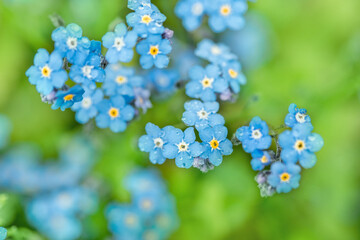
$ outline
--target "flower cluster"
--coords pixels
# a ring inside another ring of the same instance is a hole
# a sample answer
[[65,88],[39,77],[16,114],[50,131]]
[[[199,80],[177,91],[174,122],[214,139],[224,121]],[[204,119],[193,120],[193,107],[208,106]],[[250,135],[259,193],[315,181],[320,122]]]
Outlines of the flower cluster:
[[58,240],[67,239],[78,239],[82,232],[82,225],[78,217],[84,217],[91,214],[97,210],[97,197],[96,193],[89,189],[81,187],[73,187],[53,191],[49,193],[42,194],[37,196],[27,203],[26,210],[26,214],[29,221],[33,226],[50,239]]
[[247,4],[247,0],[179,0],[175,8],[175,12],[178,17],[182,19],[183,25],[187,31],[193,31],[199,28],[201,25],[205,16],[208,16],[208,22],[209,26],[213,32],[217,33],[222,32],[228,28],[232,30],[239,30],[245,25],[245,21],[243,16],[248,8]]
[[[209,40],[203,40],[195,51],[196,55],[211,62],[205,69],[199,66],[196,66],[190,69],[189,73],[191,80],[186,86],[186,92],[188,96],[202,99],[189,101],[184,104],[185,111],[182,117],[182,121],[189,127],[183,131],[172,126],[167,126],[161,129],[152,123],[148,123],[145,128],[147,135],[142,136],[139,140],[138,145],[141,151],[148,152],[150,160],[153,164],[163,164],[166,159],[174,159],[177,166],[181,168],[189,168],[193,166],[205,172],[214,168],[222,163],[224,155],[229,155],[233,152],[231,140],[227,139],[228,131],[224,125],[226,120],[218,113],[220,105],[217,101],[217,93],[224,100],[231,100],[240,90],[240,84],[245,84],[245,78],[240,71],[240,64],[226,46],[220,44],[216,44]],[[196,141],[196,137],[194,127],[198,131],[201,142]]]
[[[299,186],[301,167],[306,168],[310,168],[314,166],[316,162],[315,152],[319,151],[322,147],[324,142],[320,135],[312,132],[313,128],[310,118],[305,109],[300,109],[294,104],[289,105],[289,113],[286,115],[285,122],[286,127],[291,128],[291,130],[286,130],[279,134],[273,130],[272,133],[269,129],[267,124],[258,117],[254,117],[248,126],[243,126],[237,130],[235,136],[238,141],[240,141],[245,152],[250,153],[252,157],[251,164],[252,168],[256,171],[260,171],[256,177],[262,196],[271,196],[275,191],[279,193],[283,192],[286,193]],[[277,146],[277,150],[276,154],[269,149],[272,143],[273,137]]]
[[5,240],[7,235],[7,230],[5,228],[1,227],[0,228],[0,240]]
[[159,175],[158,172],[150,170],[138,170],[127,176],[124,181],[126,189],[130,192],[132,199],[132,203],[128,204],[113,203],[108,205],[106,212],[106,216],[109,222],[108,226],[110,231],[112,232],[116,239],[168,239],[169,235],[177,228],[178,221],[173,197],[169,194],[163,181]]
[[[172,49],[170,41],[172,37],[172,31],[164,28],[163,23],[166,18],[149,0],[129,0],[129,8],[135,11],[125,17],[130,28],[123,23],[117,24],[113,32],[107,32],[102,38],[102,42],[89,39],[83,36],[81,27],[73,23],[66,26],[60,26],[52,32],[55,49],[51,54],[46,49],[39,49],[34,58],[34,65],[29,68],[26,73],[30,83],[36,86],[37,91],[41,94],[43,101],[52,104],[52,109],[59,109],[64,110],[70,107],[76,114],[76,119],[79,123],[84,124],[94,117],[99,128],[109,128],[114,132],[121,132],[125,130],[128,124],[138,114],[140,109],[144,112],[152,105],[149,100],[151,87],[157,89],[165,90],[172,85],[164,86],[164,82],[155,82],[136,75],[134,69],[122,66],[121,63],[129,63],[134,57],[134,47],[140,56],[140,64],[142,68],[149,69],[153,67],[164,68],[168,66],[169,60],[168,55]],[[107,50],[105,56],[101,55],[103,45]],[[67,83],[69,77],[72,83]],[[177,81],[176,77],[172,79]]]

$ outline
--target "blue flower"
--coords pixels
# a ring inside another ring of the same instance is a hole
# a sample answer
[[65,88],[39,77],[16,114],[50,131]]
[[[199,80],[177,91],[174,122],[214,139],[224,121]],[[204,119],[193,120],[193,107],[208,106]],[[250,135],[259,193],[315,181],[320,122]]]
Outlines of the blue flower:
[[0,240],[5,240],[7,235],[7,230],[5,228],[1,227],[0,228]]
[[228,133],[226,126],[218,125],[214,127],[209,127],[199,131],[200,138],[203,142],[202,144],[205,148],[203,154],[199,157],[206,159],[208,158],[211,163],[216,166],[219,166],[222,162],[223,155],[230,155],[233,150],[231,141],[226,138]]
[[314,166],[316,162],[316,157],[314,153],[320,150],[324,144],[322,137],[318,134],[311,132],[313,128],[310,123],[306,123],[302,124],[296,124],[291,131],[287,130],[279,135],[279,144],[282,149],[281,154],[281,159],[286,163],[295,163],[299,160],[300,165],[305,168],[310,168]]
[[99,128],[106,128],[110,127],[113,132],[123,132],[127,126],[127,122],[131,121],[134,117],[135,111],[133,107],[129,105],[127,105],[125,99],[121,96],[113,96],[110,100],[106,99],[102,100],[98,105],[98,109],[99,113],[96,119],[96,123]]
[[75,82],[83,85],[91,89],[95,89],[96,87],[96,82],[103,82],[105,77],[105,73],[103,69],[101,67],[101,59],[99,55],[94,54],[90,54],[85,58],[77,58],[77,59],[74,65],[72,65],[70,71],[69,75],[71,79]]
[[237,57],[232,53],[231,53],[229,48],[225,45],[221,43],[217,44],[216,44],[212,41],[208,39],[204,39],[198,44],[196,49],[195,50],[195,55],[199,57],[209,61],[212,63],[222,65],[228,61],[237,59]]
[[134,76],[135,72],[133,68],[122,67],[119,65],[112,64],[107,66],[105,72],[106,70],[106,78],[104,83],[102,87],[104,90],[106,95],[110,96],[119,94],[120,95],[128,96],[132,98],[134,97],[134,88],[138,87],[142,87],[143,83],[143,79],[138,76]]
[[164,163],[166,159],[163,155],[163,148],[167,141],[164,137],[165,137],[165,129],[167,129],[170,127],[166,127],[162,129],[161,129],[157,126],[151,123],[147,123],[145,128],[147,135],[143,135],[139,140],[138,145],[141,151],[150,153],[150,161],[154,164],[162,164]]
[[91,39],[90,48],[90,54],[92,53],[97,55],[99,56],[103,55],[101,54],[102,46],[102,45],[100,41],[92,40]]
[[201,25],[205,11],[206,8],[204,0],[180,0],[177,4],[175,8],[175,13],[178,17],[182,19],[183,26],[184,26],[186,30],[191,31],[195,30],[196,29]]
[[223,76],[226,81],[228,81],[229,84],[232,91],[237,94],[238,93],[240,92],[240,85],[244,85],[246,82],[246,78],[242,72],[241,71],[241,66],[239,62],[237,61],[230,61],[232,62],[227,62],[223,67]]
[[151,96],[150,90],[142,88],[135,88],[134,91],[135,99],[134,104],[137,109],[142,109],[143,113],[146,113],[147,109],[152,107],[152,104],[150,100],[150,94]]
[[166,68],[169,62],[169,59],[167,55],[171,52],[172,48],[169,39],[162,39],[162,35],[150,35],[149,37],[139,42],[136,47],[137,52],[141,55],[140,59],[140,63],[143,69],[150,69],[154,65],[158,68]]
[[127,6],[129,9],[136,10],[136,9],[141,8],[147,6],[151,6],[151,0],[128,0],[128,4]]
[[271,138],[269,135],[269,130],[267,125],[266,122],[261,120],[260,117],[254,117],[251,121],[249,125],[250,126],[244,126],[236,130],[236,138],[240,141],[241,141],[244,151],[248,153],[251,153],[257,149],[262,150],[267,149],[270,147],[271,143]]
[[171,93],[175,91],[177,82],[180,80],[180,76],[178,72],[179,71],[174,70],[164,69],[152,69],[148,74],[149,79],[152,84],[157,92],[162,93]]
[[217,33],[223,31],[227,28],[234,30],[238,30],[242,28],[245,24],[245,19],[244,21],[243,15],[247,10],[247,2],[244,0],[218,0],[214,1],[211,1],[211,4],[207,4],[208,8],[207,7],[209,18],[209,25],[212,30]]
[[182,120],[187,126],[194,126],[199,131],[210,126],[211,127],[218,125],[225,125],[225,120],[221,115],[217,113],[219,109],[219,102],[206,102],[204,103],[198,100],[193,100],[185,103],[184,106],[186,111],[183,113]]
[[181,168],[189,168],[193,165],[194,157],[200,156],[203,152],[203,146],[199,142],[195,141],[196,138],[193,127],[187,128],[183,133],[180,129],[174,128],[168,128],[165,132],[165,137],[167,140],[167,144],[164,145],[163,153],[164,157],[170,159],[174,159],[177,166]]
[[285,123],[287,126],[292,128],[296,124],[310,123],[311,121],[310,117],[307,114],[307,110],[305,109],[299,109],[295,103],[290,104],[288,111],[290,112],[286,115],[285,122]]
[[64,27],[60,27],[56,29],[52,32],[52,39],[55,43],[55,50],[61,52],[63,57],[66,57],[70,63],[74,63],[76,58],[79,57],[83,58],[84,56],[88,55],[91,44],[90,40],[86,37],[82,37],[82,31],[81,27],[76,24],[72,23]]
[[203,101],[216,101],[216,93],[220,93],[228,88],[228,82],[224,80],[224,79],[220,77],[220,69],[215,65],[209,64],[205,69],[200,66],[195,66],[191,69],[189,73],[191,81],[186,85],[186,94],[190,97],[199,98]]
[[71,107],[74,103],[79,102],[83,99],[83,97],[84,91],[82,87],[78,85],[75,85],[75,86],[66,91],[58,91],[56,94],[56,99],[54,103],[51,108],[55,110],[56,109],[60,108],[63,112],[66,109]]
[[135,46],[137,39],[137,34],[133,31],[127,31],[127,26],[123,23],[119,23],[121,24],[116,25],[114,32],[109,32],[104,35],[102,39],[104,45],[108,50],[105,57],[109,63],[117,63],[118,61],[123,62],[130,62],[133,57],[133,49],[131,49]]
[[274,152],[270,151],[266,151],[256,150],[252,152],[251,155],[253,159],[251,161],[251,165],[254,171],[260,171],[264,169],[264,167],[270,164],[274,156]]
[[273,187],[277,189],[275,190],[279,193],[284,192],[282,193],[287,193],[296,188],[299,186],[301,168],[298,166],[294,164],[285,164],[278,162],[276,162],[271,165],[271,173],[268,177],[268,183]]
[[81,102],[74,103],[74,104],[71,109],[76,112],[75,118],[79,123],[84,124],[88,122],[89,120],[93,118],[98,114],[98,110],[96,105],[102,100],[104,95],[101,89],[92,90],[88,89],[85,89],[85,93],[83,94],[83,98]]
[[153,5],[151,6],[146,6],[139,8],[136,9],[135,12],[131,13],[126,16],[126,20],[129,26],[133,27],[133,30],[137,33],[139,37],[144,38],[145,38],[152,34],[157,34],[161,35],[164,31],[165,29],[162,25],[166,18],[157,8],[152,7]]
[[37,53],[34,58],[34,65],[29,68],[26,72],[26,76],[29,78],[29,82],[33,85],[36,85],[37,91],[42,94],[47,95],[53,91],[54,87],[59,88],[63,87],[68,78],[66,71],[62,68],[63,64],[63,60],[61,56],[58,52],[54,51],[51,55],[44,49],[39,49]]

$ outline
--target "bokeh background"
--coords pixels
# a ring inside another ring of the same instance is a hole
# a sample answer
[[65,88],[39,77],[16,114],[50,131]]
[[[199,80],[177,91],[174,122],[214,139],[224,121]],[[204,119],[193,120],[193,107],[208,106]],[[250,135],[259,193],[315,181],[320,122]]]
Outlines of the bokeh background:
[[[236,103],[222,103],[220,113],[225,117],[230,136],[238,127],[247,124],[253,116],[259,116],[273,126],[282,125],[289,104],[293,102],[308,109],[316,132],[322,135],[326,144],[317,155],[319,161],[314,168],[303,171],[299,188],[287,194],[279,194],[269,198],[261,198],[254,178],[256,174],[251,168],[249,155],[244,153],[241,147],[235,147],[234,153],[225,159],[221,166],[205,175],[195,168],[187,170],[177,168],[172,160],[158,167],[168,184],[169,191],[176,197],[180,226],[170,239],[360,239],[360,96],[360,1],[356,0],[283,0],[261,1],[249,4],[248,18],[255,30],[254,36],[245,41],[240,33],[230,33],[214,36],[236,46],[241,42],[254,48],[238,49],[244,64],[248,83],[244,86]],[[53,13],[61,15],[67,24],[73,22],[82,26],[85,36],[98,40],[108,31],[109,25],[114,19],[124,17],[129,11],[124,0],[1,0],[0,5],[0,112],[7,115],[14,125],[11,143],[33,142],[39,145],[47,158],[56,156],[59,143],[73,134],[89,130],[74,121],[74,113],[69,110],[65,112],[51,110],[49,105],[42,103],[34,87],[28,83],[25,72],[32,64],[33,57],[39,47],[52,51],[51,33],[54,28],[48,16]],[[102,209],[108,200],[127,201],[129,197],[122,184],[123,177],[135,166],[150,166],[147,155],[140,152],[137,147],[137,140],[144,132],[144,125],[150,121],[160,126],[173,125],[184,127],[180,121],[183,111],[183,104],[187,99],[182,88],[167,100],[153,102],[154,107],[145,115],[130,124],[125,133],[115,134],[107,130],[93,130],[90,134],[100,142],[102,156],[91,173],[101,178],[109,191],[107,197],[101,201],[99,210],[92,218],[94,239],[102,239],[109,235]],[[152,0],[168,18],[164,25],[175,31],[175,36],[188,45],[192,36],[184,31],[180,21],[173,12],[176,0]],[[20,209],[13,223],[19,226],[28,226]]]

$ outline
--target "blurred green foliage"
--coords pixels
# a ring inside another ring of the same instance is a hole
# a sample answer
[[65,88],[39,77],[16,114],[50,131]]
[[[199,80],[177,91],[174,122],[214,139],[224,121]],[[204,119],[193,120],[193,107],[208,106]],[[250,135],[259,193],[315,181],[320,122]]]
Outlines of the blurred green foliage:
[[[326,146],[317,154],[319,163],[312,169],[303,171],[300,187],[288,194],[275,195],[271,198],[261,198],[254,180],[255,173],[250,166],[250,156],[237,146],[231,156],[225,158],[223,164],[210,173],[203,174],[196,169],[185,170],[175,167],[174,161],[170,161],[159,167],[168,183],[170,191],[176,196],[181,225],[171,239],[360,239],[360,170],[359,154],[360,134],[360,33],[359,0],[284,0],[260,1],[249,4],[250,10],[256,11],[267,19],[275,32],[272,44],[274,55],[272,60],[258,69],[246,72],[248,83],[243,89],[237,102],[222,104],[221,111],[231,134],[240,126],[247,123],[252,117],[257,115],[275,126],[282,124],[288,105],[293,102],[308,109],[317,133],[322,134]],[[109,24],[117,18],[124,18],[128,11],[125,0],[1,0],[0,5],[0,112],[8,115],[14,124],[12,143],[27,141],[35,142],[41,146],[46,156],[55,156],[58,145],[64,134],[70,134],[88,129],[76,123],[73,112],[52,111],[48,105],[41,102],[35,88],[28,83],[24,73],[32,63],[34,54],[38,48],[54,49],[51,34],[53,27],[48,16],[55,12],[62,16],[67,23],[74,22],[82,26],[85,35],[92,39],[100,40],[103,34],[107,32]],[[150,121],[160,126],[171,125],[183,126],[180,121],[183,110],[183,103],[188,99],[182,89],[167,101],[154,103],[154,108],[130,125],[124,134],[114,134],[107,130],[95,130],[91,133],[101,144],[103,154],[93,173],[101,177],[110,189],[105,200],[126,201],[130,196],[124,191],[121,181],[128,171],[136,165],[150,166],[147,156],[138,151],[136,144],[139,136],[144,133],[144,125]],[[176,0],[153,1],[168,18],[166,26],[175,30],[175,36],[181,39],[188,39],[173,11]],[[94,229],[93,238],[98,239],[108,235],[105,220],[100,209],[88,225]],[[258,96],[258,101],[252,101],[254,96]],[[6,226],[6,219],[0,218]]]

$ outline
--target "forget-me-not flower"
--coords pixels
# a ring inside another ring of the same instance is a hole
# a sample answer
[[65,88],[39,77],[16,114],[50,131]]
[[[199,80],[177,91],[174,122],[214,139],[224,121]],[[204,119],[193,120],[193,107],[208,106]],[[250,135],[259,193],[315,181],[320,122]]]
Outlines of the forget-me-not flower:
[[177,4],[175,8],[175,13],[178,17],[182,19],[183,26],[184,26],[186,30],[190,31],[194,31],[196,29],[201,25],[207,6],[204,0],[180,0]]
[[237,130],[235,135],[238,140],[241,141],[244,151],[248,153],[251,153],[257,149],[262,150],[267,149],[270,147],[271,143],[271,138],[269,134],[269,130],[267,125],[266,122],[261,120],[260,117],[254,117],[251,121],[249,125],[250,126],[244,126],[238,129]]
[[296,124],[291,131],[287,130],[279,135],[279,144],[282,149],[281,154],[281,159],[286,163],[295,163],[299,160],[300,165],[305,168],[310,168],[314,166],[316,162],[316,155],[313,153],[320,150],[324,144],[322,137],[318,134],[311,132],[313,128],[310,123],[306,123],[302,124]]
[[194,126],[199,131],[207,127],[213,127],[217,125],[224,125],[225,123],[224,117],[217,113],[219,109],[219,102],[206,102],[204,103],[198,100],[192,100],[184,104],[185,112],[183,113],[182,120],[187,126]]
[[76,121],[77,121],[82,124],[83,124],[87,123],[90,119],[94,118],[98,113],[98,110],[96,105],[102,100],[104,95],[101,89],[89,90],[91,89],[85,89],[85,93],[83,94],[83,98],[81,102],[74,103],[74,104],[71,109],[76,112],[75,117]]
[[116,25],[114,32],[109,32],[104,35],[102,39],[104,47],[108,48],[107,52],[105,57],[109,63],[117,63],[118,61],[123,62],[130,62],[133,57],[133,47],[135,46],[137,39],[137,34],[133,31],[127,31],[127,26],[123,23],[119,23],[121,24]]
[[200,139],[204,142],[202,144],[204,147],[204,153],[199,157],[206,159],[208,158],[213,165],[218,166],[222,163],[223,155],[230,155],[233,150],[231,141],[227,137],[228,131],[226,127],[222,125],[218,125],[214,127],[209,127],[204,129],[199,132]]
[[68,78],[67,72],[62,68],[63,64],[63,60],[59,52],[55,51],[50,55],[45,49],[39,49],[37,53],[34,58],[34,65],[29,68],[26,72],[26,76],[29,78],[29,82],[33,85],[36,85],[36,88],[39,93],[46,95],[50,94],[54,88],[59,88],[63,87]]
[[299,185],[301,168],[297,165],[291,163],[289,164],[285,164],[280,162],[276,162],[271,165],[271,173],[268,177],[267,180],[270,185],[275,188],[278,193],[282,193],[281,192],[285,193],[290,192],[292,188],[293,189],[297,188]]
[[266,151],[256,150],[251,153],[252,158],[251,163],[252,168],[256,171],[260,171],[264,169],[264,167],[270,164],[274,156],[274,152],[270,151]]
[[220,75],[220,70],[218,66],[211,64],[204,69],[200,66],[195,66],[190,70],[189,75],[191,80],[186,86],[186,94],[190,97],[199,98],[203,101],[216,101],[216,93],[220,93],[224,91],[224,90],[228,88],[228,82],[223,79]]
[[228,82],[231,89],[236,94],[240,92],[240,85],[244,85],[246,82],[246,78],[242,72],[241,71],[241,66],[239,62],[237,61],[230,61],[223,65],[222,69],[223,71],[223,78]]
[[195,141],[196,139],[194,129],[191,127],[182,132],[180,129],[174,128],[169,128],[165,136],[167,140],[167,144],[164,145],[163,156],[169,159],[174,159],[177,166],[181,168],[189,168],[193,165],[194,157],[200,156],[203,152],[203,146],[199,142]]
[[80,85],[75,85],[75,86],[66,91],[58,91],[56,94],[56,99],[54,103],[51,108],[55,110],[56,109],[60,108],[63,112],[66,109],[71,107],[74,103],[79,102],[83,99],[84,90],[83,89]]
[[169,62],[169,59],[167,55],[171,52],[172,47],[168,39],[162,39],[162,35],[150,35],[149,37],[139,42],[136,47],[137,52],[141,55],[140,59],[140,63],[143,69],[150,69],[154,65],[158,68],[166,68]]
[[207,60],[212,63],[222,65],[228,61],[237,59],[236,55],[235,55],[229,51],[231,50],[225,45],[221,43],[215,44],[212,40],[206,39],[204,39],[198,44],[196,49],[195,50],[195,55],[206,60]]
[[109,128],[115,133],[119,132],[123,132],[127,126],[127,122],[131,121],[134,118],[135,112],[134,108],[126,103],[125,99],[121,95],[111,97],[110,99],[104,99],[97,105],[99,113],[96,118],[96,123],[99,128]]
[[286,126],[293,128],[295,124],[297,124],[310,123],[311,121],[310,117],[307,114],[307,110],[305,109],[299,109],[296,104],[292,103],[289,107],[288,109],[289,113],[286,115],[285,122]]
[[152,85],[158,93],[171,93],[175,91],[177,82],[180,80],[180,76],[178,72],[178,71],[170,69],[154,69],[149,72],[148,77]]
[[76,24],[72,23],[64,27],[60,27],[56,29],[52,32],[52,39],[55,43],[55,50],[61,52],[63,57],[66,57],[70,63],[74,63],[76,58],[79,57],[83,58],[83,55],[88,55],[91,44],[90,40],[86,37],[82,37],[82,30],[80,26]]

